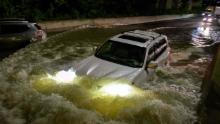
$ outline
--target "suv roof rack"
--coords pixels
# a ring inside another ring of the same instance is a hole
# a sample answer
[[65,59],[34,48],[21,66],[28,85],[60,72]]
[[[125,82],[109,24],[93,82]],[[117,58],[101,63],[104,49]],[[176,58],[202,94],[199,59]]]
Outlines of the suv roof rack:
[[146,41],[148,40],[140,37],[138,37],[126,34],[124,34],[118,37],[119,38],[129,40],[142,43],[148,42]]
[[159,37],[161,36],[161,34],[153,32],[147,31],[137,30],[133,30],[135,31],[130,31],[130,33],[133,33],[146,36],[150,37],[154,40]]
[[5,19],[0,19],[0,21],[28,21],[23,18],[3,18]]

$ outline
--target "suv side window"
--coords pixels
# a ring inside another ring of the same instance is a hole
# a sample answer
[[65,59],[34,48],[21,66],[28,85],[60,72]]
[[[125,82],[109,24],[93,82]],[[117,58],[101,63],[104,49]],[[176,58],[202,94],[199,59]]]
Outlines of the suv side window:
[[26,31],[30,28],[25,24],[2,24],[1,27],[1,32],[0,33],[3,34],[8,34],[21,33]]
[[154,46],[153,46],[149,49],[147,57],[147,61],[146,65],[147,65],[151,62],[150,61],[154,60],[155,56],[155,55],[154,51],[155,53]]
[[167,43],[165,39],[162,39],[158,42],[157,51],[156,55],[157,53],[156,57],[157,59],[160,55],[161,57],[161,53],[162,55],[165,50],[166,50],[167,46]]
[[161,54],[163,54],[163,53],[167,48],[167,44],[166,39],[162,38],[164,39],[159,40],[159,42],[155,43],[154,46],[155,52],[155,56],[154,60],[156,60],[159,56],[160,58]]
[[155,54],[154,60],[155,60],[159,57],[160,51],[159,47],[160,49],[160,44],[157,42],[154,44]]

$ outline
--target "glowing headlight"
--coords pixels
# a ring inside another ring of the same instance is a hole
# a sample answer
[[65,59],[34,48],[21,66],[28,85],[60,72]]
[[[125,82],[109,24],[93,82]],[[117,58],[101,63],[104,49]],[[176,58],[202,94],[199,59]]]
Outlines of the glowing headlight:
[[208,18],[203,18],[203,21],[206,21],[207,19]]
[[127,96],[133,92],[133,90],[132,86],[131,86],[127,84],[109,84],[101,88],[101,92],[103,92],[110,95],[115,96],[120,96],[122,97]]
[[202,32],[206,29],[203,27],[198,27],[197,30],[198,32]]
[[212,22],[212,18],[210,18],[209,17],[208,22]]
[[208,14],[209,17],[213,15],[209,14]]
[[205,16],[205,13],[202,13],[202,16]]
[[204,29],[203,33],[205,36],[209,36],[210,34],[210,28],[208,27]]
[[201,22],[202,27],[204,25],[206,24],[203,22]]
[[61,83],[69,83],[73,81],[76,76],[75,72],[74,71],[70,69],[71,70],[65,71],[64,70],[56,73],[55,76],[53,76],[49,74],[48,73],[48,78],[49,78]]

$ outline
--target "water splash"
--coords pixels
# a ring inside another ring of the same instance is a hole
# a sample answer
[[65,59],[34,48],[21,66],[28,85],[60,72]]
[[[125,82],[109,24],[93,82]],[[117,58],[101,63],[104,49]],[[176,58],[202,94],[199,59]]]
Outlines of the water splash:
[[68,32],[56,36],[43,43],[33,44],[9,57],[3,60],[0,64],[0,80],[1,84],[0,93],[0,106],[2,121],[6,124],[15,123],[19,124],[24,123],[43,124],[54,123],[52,124],[64,123],[68,124],[72,123],[85,124],[109,123],[110,124],[124,123],[133,124],[139,123],[140,124],[145,123],[156,124],[161,123],[190,124],[196,122],[195,111],[195,107],[199,100],[199,92],[201,81],[197,74],[190,70],[191,66],[187,66],[184,68],[173,68],[159,69],[153,81],[147,84],[141,89],[135,88],[141,95],[134,97],[121,98],[123,96],[108,96],[104,97],[100,96],[100,88],[105,84],[113,81],[109,79],[94,79],[90,77],[78,77],[75,79],[76,83],[63,85],[54,83],[54,80],[48,79],[39,80],[43,77],[47,77],[47,73],[54,74],[59,71],[68,69],[74,65],[79,60],[87,56],[91,55],[94,51],[93,47],[100,43],[96,42],[91,42],[86,40],[82,42],[75,42],[70,39],[63,40],[61,37],[66,37],[72,34]]

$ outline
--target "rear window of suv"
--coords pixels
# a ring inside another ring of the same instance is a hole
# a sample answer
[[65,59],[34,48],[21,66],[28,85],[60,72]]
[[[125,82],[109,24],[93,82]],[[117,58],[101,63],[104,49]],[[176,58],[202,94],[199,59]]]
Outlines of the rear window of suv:
[[29,28],[26,24],[0,24],[0,34],[10,34],[21,33],[26,31],[30,29]]

